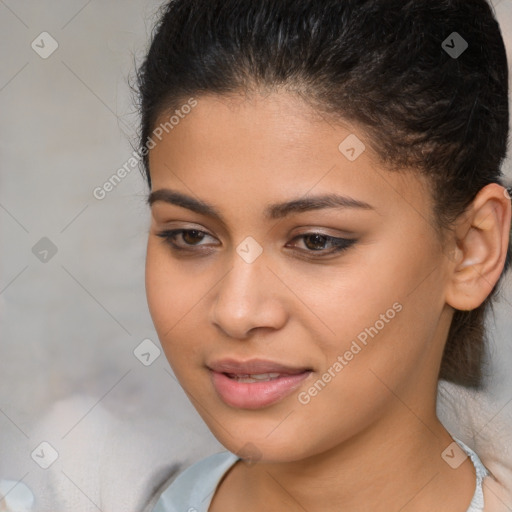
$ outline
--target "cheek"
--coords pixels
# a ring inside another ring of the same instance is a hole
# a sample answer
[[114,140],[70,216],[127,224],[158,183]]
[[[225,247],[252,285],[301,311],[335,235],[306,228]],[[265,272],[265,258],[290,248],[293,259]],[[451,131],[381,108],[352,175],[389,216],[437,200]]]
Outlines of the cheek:
[[146,256],[145,279],[146,295],[150,314],[162,345],[166,350],[166,339],[172,337],[177,327],[187,312],[189,289],[184,282],[186,278],[183,274],[175,269],[171,259],[166,252],[166,248],[161,246],[158,240],[149,239]]
[[158,240],[149,240],[147,249],[145,273],[145,280],[146,294],[149,311],[154,325],[164,351],[173,369],[178,360],[190,358],[198,349],[197,345],[204,341],[197,337],[198,329],[205,331],[200,325],[204,325],[205,313],[202,307],[202,303],[212,286],[205,279],[200,277],[192,267],[185,268],[183,263],[171,258],[166,247],[161,247]]
[[165,319],[163,313],[165,309],[164,304],[168,303],[168,299],[167,295],[171,289],[166,283],[166,276],[162,262],[154,242],[149,238],[147,248],[145,270],[145,282],[146,296],[150,313],[154,324],[157,331],[159,331]]
[[169,251],[160,241],[151,237],[148,241],[146,258],[145,277],[146,293],[149,309],[157,330],[162,330],[164,326],[170,329],[186,312],[187,298],[190,294],[190,284],[193,280],[180,270],[170,256]]
[[341,264],[337,266],[304,266],[281,270],[280,274],[283,280],[292,291],[292,298],[298,298],[290,303],[294,309],[289,311],[290,316],[300,318],[310,332],[314,329],[316,333],[315,337],[322,345],[322,350],[340,352],[350,345],[350,340],[378,320],[380,315],[391,309],[388,316],[394,316],[393,304],[397,299],[397,287],[391,286],[386,275],[386,270],[366,262],[361,258],[360,262],[350,261],[348,265]]
[[349,373],[359,383],[354,386],[364,388],[369,392],[373,386],[382,387],[370,369],[391,385],[408,379],[434,338],[438,314],[442,308],[441,291],[438,272],[432,272],[433,264],[426,261],[425,255],[417,254],[413,251],[398,251],[396,245],[391,243],[380,251],[363,251],[358,254],[357,264],[347,258],[347,265],[336,267],[316,267],[313,272],[306,267],[289,272],[283,280],[293,284],[293,293],[302,300],[294,302],[296,310],[289,313],[306,322],[310,337],[315,338],[315,344],[322,354],[325,366],[324,370],[330,368],[341,355],[351,368],[350,372],[342,371],[335,380],[343,389],[349,389],[355,385],[348,377]]

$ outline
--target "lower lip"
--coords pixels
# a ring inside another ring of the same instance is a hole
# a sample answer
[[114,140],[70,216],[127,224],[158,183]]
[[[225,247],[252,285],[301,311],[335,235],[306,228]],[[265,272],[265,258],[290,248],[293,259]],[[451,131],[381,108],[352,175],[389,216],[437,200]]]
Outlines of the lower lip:
[[222,400],[227,404],[234,407],[248,409],[256,409],[273,404],[281,400],[287,396],[303,382],[312,372],[308,371],[299,374],[283,376],[276,379],[251,383],[241,382],[231,378],[224,374],[210,370],[213,385]]

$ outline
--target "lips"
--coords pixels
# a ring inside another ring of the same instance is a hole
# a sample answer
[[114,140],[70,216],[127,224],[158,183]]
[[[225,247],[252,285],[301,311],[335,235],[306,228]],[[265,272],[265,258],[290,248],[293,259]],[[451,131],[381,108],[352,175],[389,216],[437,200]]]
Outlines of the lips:
[[260,359],[254,359],[246,361],[239,361],[232,359],[221,359],[206,365],[210,371],[211,381],[219,397],[229,406],[244,409],[257,409],[274,404],[282,400],[300,386],[313,373],[310,368],[297,366],[293,367],[276,362]]
[[229,375],[242,377],[247,376],[267,374],[290,375],[296,375],[312,369],[308,367],[293,367],[269,360],[259,359],[253,359],[246,361],[239,361],[229,358],[215,361],[207,365],[209,369],[219,373],[224,373]]

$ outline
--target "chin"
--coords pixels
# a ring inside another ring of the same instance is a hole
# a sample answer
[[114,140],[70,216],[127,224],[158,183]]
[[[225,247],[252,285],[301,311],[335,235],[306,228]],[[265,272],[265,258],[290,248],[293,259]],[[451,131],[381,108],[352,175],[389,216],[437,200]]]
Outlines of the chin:
[[[253,434],[245,436],[239,435],[235,436],[231,436],[224,431],[220,432],[212,431],[217,440],[229,451],[237,455],[246,461],[249,465],[257,463],[279,463],[299,461],[313,454],[306,451],[308,447],[304,446],[300,439],[283,431],[279,437],[275,432],[265,438],[266,434],[259,437]],[[236,431],[238,429],[234,428],[228,432]],[[270,438],[275,435],[274,439]]]

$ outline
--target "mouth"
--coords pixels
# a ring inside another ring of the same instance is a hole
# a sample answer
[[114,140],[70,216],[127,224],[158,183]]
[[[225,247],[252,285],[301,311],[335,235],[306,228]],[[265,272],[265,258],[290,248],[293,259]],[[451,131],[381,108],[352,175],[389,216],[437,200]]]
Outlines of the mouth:
[[291,366],[278,362],[262,359],[253,359],[245,361],[241,361],[230,358],[216,360],[206,366],[216,372],[223,373],[234,376],[249,376],[272,375],[275,379],[276,375],[295,375],[312,369],[306,366]]
[[225,359],[206,365],[210,371],[212,383],[218,395],[226,404],[236,408],[249,409],[258,409],[279,402],[294,391],[314,371],[310,368],[304,367],[292,367],[279,363],[266,360],[255,359],[243,362],[230,359]]
[[250,374],[241,374],[227,373],[223,372],[226,376],[237,381],[238,382],[251,383],[274,380],[278,379],[278,378],[286,376],[286,374],[274,373]]

